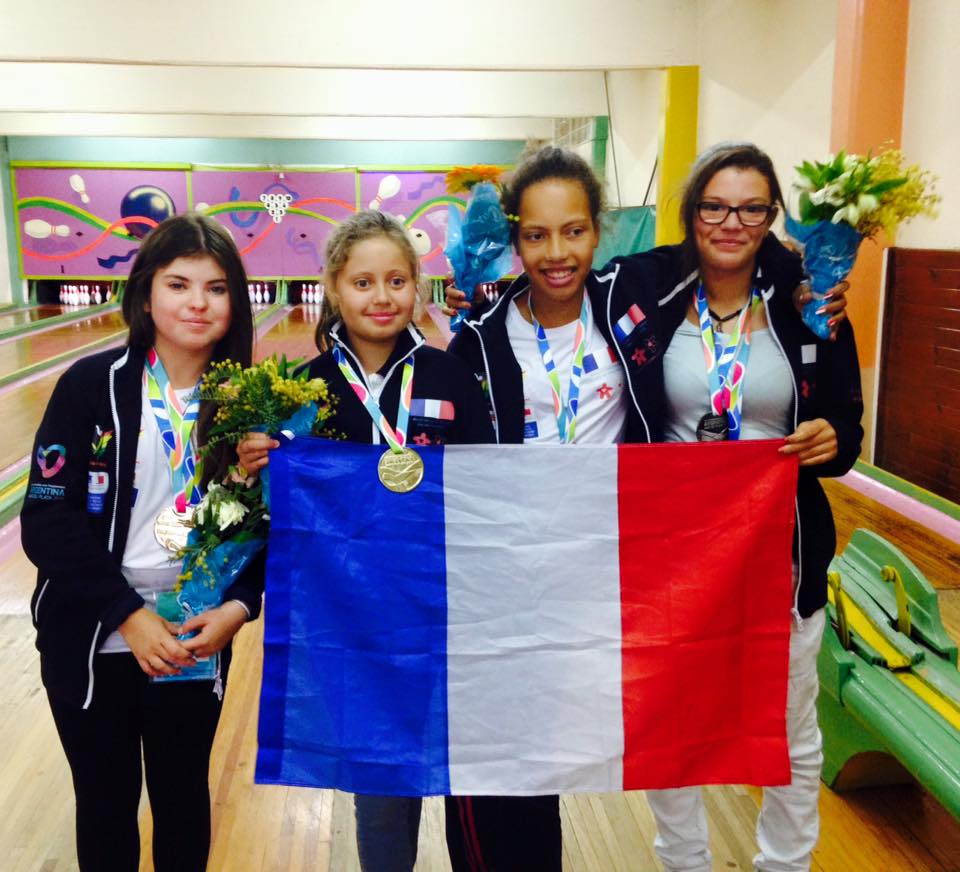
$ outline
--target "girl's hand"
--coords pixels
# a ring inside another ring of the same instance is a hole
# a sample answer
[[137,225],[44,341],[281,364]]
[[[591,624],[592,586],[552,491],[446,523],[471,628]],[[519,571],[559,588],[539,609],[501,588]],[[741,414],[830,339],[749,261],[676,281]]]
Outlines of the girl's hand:
[[786,444],[778,450],[785,455],[797,455],[801,466],[812,466],[827,462],[835,458],[838,452],[837,434],[834,428],[826,419],[820,418],[801,422],[793,433],[786,437]]
[[458,308],[469,312],[472,306],[471,302],[466,299],[466,294],[451,284],[445,288],[445,305],[441,310],[447,317],[452,316]]
[[246,434],[244,438],[237,446],[237,454],[241,465],[248,476],[258,474],[259,470],[267,465],[269,451],[278,448],[280,443],[264,433],[251,432]]
[[184,647],[197,657],[208,657],[222,650],[248,619],[248,614],[245,608],[237,601],[229,601],[218,607],[208,610],[186,621],[180,629],[180,633],[188,633],[197,630],[201,631],[195,636],[183,642]]
[[193,655],[176,637],[179,631],[177,627],[144,607],[142,607],[129,615],[118,629],[137,660],[141,668],[148,676],[155,677],[179,674],[179,667],[192,665],[196,662]]
[[[838,325],[847,318],[845,310],[847,303],[846,294],[850,287],[848,281],[842,281],[837,285],[831,288],[822,300],[822,305],[819,311],[830,315],[829,325],[831,329],[830,337],[831,341],[836,339]],[[802,283],[795,289],[793,297],[795,306],[798,312],[802,312],[803,306],[814,298],[810,286],[806,283]]]

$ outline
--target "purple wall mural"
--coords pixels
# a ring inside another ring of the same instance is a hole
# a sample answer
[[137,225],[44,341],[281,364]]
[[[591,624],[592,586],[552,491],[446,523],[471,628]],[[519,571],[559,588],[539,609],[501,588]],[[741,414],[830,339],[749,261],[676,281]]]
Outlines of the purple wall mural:
[[191,175],[194,204],[227,227],[241,251],[248,274],[254,276],[315,277],[322,271],[324,250],[328,236],[338,222],[354,212],[356,200],[356,171],[320,172],[284,171],[282,180],[278,171],[197,170]]
[[[192,207],[205,211],[229,230],[242,253],[250,277],[315,277],[323,271],[323,249],[333,228],[357,208],[378,208],[402,220],[411,230],[425,276],[449,275],[450,266],[443,252],[449,208],[464,208],[466,199],[446,194],[444,171],[357,171],[352,169],[324,171],[142,169],[21,167],[15,168],[16,217],[23,275],[27,277],[126,277],[143,235],[163,219]],[[522,270],[515,257],[514,272]]]
[[142,238],[156,223],[187,208],[187,179],[185,170],[164,170],[19,167],[15,169],[17,227],[24,276],[85,276],[108,277],[126,276]]

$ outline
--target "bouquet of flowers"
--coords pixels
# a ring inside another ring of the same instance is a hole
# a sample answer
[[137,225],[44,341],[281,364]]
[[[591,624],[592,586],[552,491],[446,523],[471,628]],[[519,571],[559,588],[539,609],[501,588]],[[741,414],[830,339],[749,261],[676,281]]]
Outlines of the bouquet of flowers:
[[[193,525],[186,546],[176,555],[183,560],[176,588],[158,599],[158,614],[177,624],[222,603],[225,592],[266,542],[269,526],[267,484],[233,465],[223,483],[211,483],[193,515]],[[285,356],[277,360],[274,356],[246,369],[228,360],[213,365],[199,386],[200,398],[219,404],[203,453],[209,454],[211,447],[225,440],[235,445],[249,431],[274,433],[287,430],[302,434],[319,431],[331,413],[332,403],[323,379],[310,379],[306,372],[293,374],[300,361],[288,361]],[[212,658],[167,679],[215,677],[216,663]]]
[[842,151],[824,163],[805,161],[796,168],[800,178],[792,185],[799,193],[799,221],[788,214],[785,218],[785,229],[802,250],[805,269],[810,277],[813,300],[804,306],[803,320],[819,337],[829,337],[828,314],[818,313],[827,290],[846,278],[853,266],[860,243],[883,230],[892,235],[900,223],[922,214],[933,216],[940,198],[934,191],[934,178],[916,165],[905,166],[903,154],[899,150],[887,148],[875,155],[860,156]]
[[[469,192],[469,201],[463,217],[457,207],[451,205],[448,218],[447,240],[444,252],[453,267],[456,286],[464,292],[468,300],[472,300],[475,289],[480,284],[494,282],[507,273],[512,262],[508,219],[501,209],[499,195],[499,168],[490,166],[456,167],[446,175],[448,193]],[[465,316],[459,310],[451,319],[451,331],[458,332]]]

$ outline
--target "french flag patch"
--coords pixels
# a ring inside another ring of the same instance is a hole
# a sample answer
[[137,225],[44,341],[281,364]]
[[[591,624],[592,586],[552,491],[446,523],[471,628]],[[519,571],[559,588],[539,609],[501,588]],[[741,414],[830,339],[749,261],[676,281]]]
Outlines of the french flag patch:
[[455,420],[455,409],[454,405],[451,401],[432,399],[412,399],[411,402],[410,414],[415,417],[428,418],[450,421]]
[[614,327],[614,332],[618,341],[624,342],[645,319],[645,317],[638,305],[635,304],[630,306],[625,315],[618,320]]
[[607,346],[603,352],[593,353],[585,355],[583,359],[583,372],[588,373],[596,370],[602,365],[606,365],[606,358],[612,363],[618,363],[616,353],[612,347]]

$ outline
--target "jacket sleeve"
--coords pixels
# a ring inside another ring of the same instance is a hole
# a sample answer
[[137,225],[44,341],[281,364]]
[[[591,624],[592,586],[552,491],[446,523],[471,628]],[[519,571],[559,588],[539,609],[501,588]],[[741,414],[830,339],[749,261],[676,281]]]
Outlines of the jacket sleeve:
[[848,321],[842,321],[839,327],[836,340],[818,342],[817,381],[817,404],[819,415],[830,422],[837,434],[838,450],[837,456],[827,463],[801,468],[801,474],[809,473],[819,477],[831,477],[843,475],[851,469],[860,453],[864,433],[861,423],[864,408],[863,404],[859,363],[853,329]]
[[806,279],[801,256],[789,249],[772,233],[768,233],[762,244],[759,254],[761,269],[772,278],[774,285],[774,299],[783,299],[796,311],[793,301],[794,290]]
[[457,428],[457,442],[464,444],[485,444],[496,442],[491,417],[492,411],[486,391],[486,371],[478,343],[470,331],[462,331],[451,340],[447,352],[457,360],[450,361],[451,367],[462,386],[458,391],[459,399],[457,413],[463,424]]
[[602,273],[611,267],[618,266],[622,274],[617,282],[617,287],[622,288],[631,303],[637,303],[641,308],[656,306],[660,301],[672,296],[678,286],[690,280],[692,274],[685,274],[680,245],[664,245],[642,252],[615,258],[598,272]]
[[91,522],[87,509],[88,470],[92,448],[89,442],[94,430],[89,402],[91,387],[77,376],[77,368],[71,368],[57,383],[34,441],[27,492],[21,513],[21,538],[26,555],[57,590],[58,598],[95,605],[104,626],[112,631],[131,613],[143,605],[143,600],[130,586],[122,574],[118,563]]
[[224,593],[223,601],[238,600],[244,603],[250,614],[249,620],[254,620],[260,615],[265,584],[266,560],[266,548],[262,548],[253,558],[230,587]]

